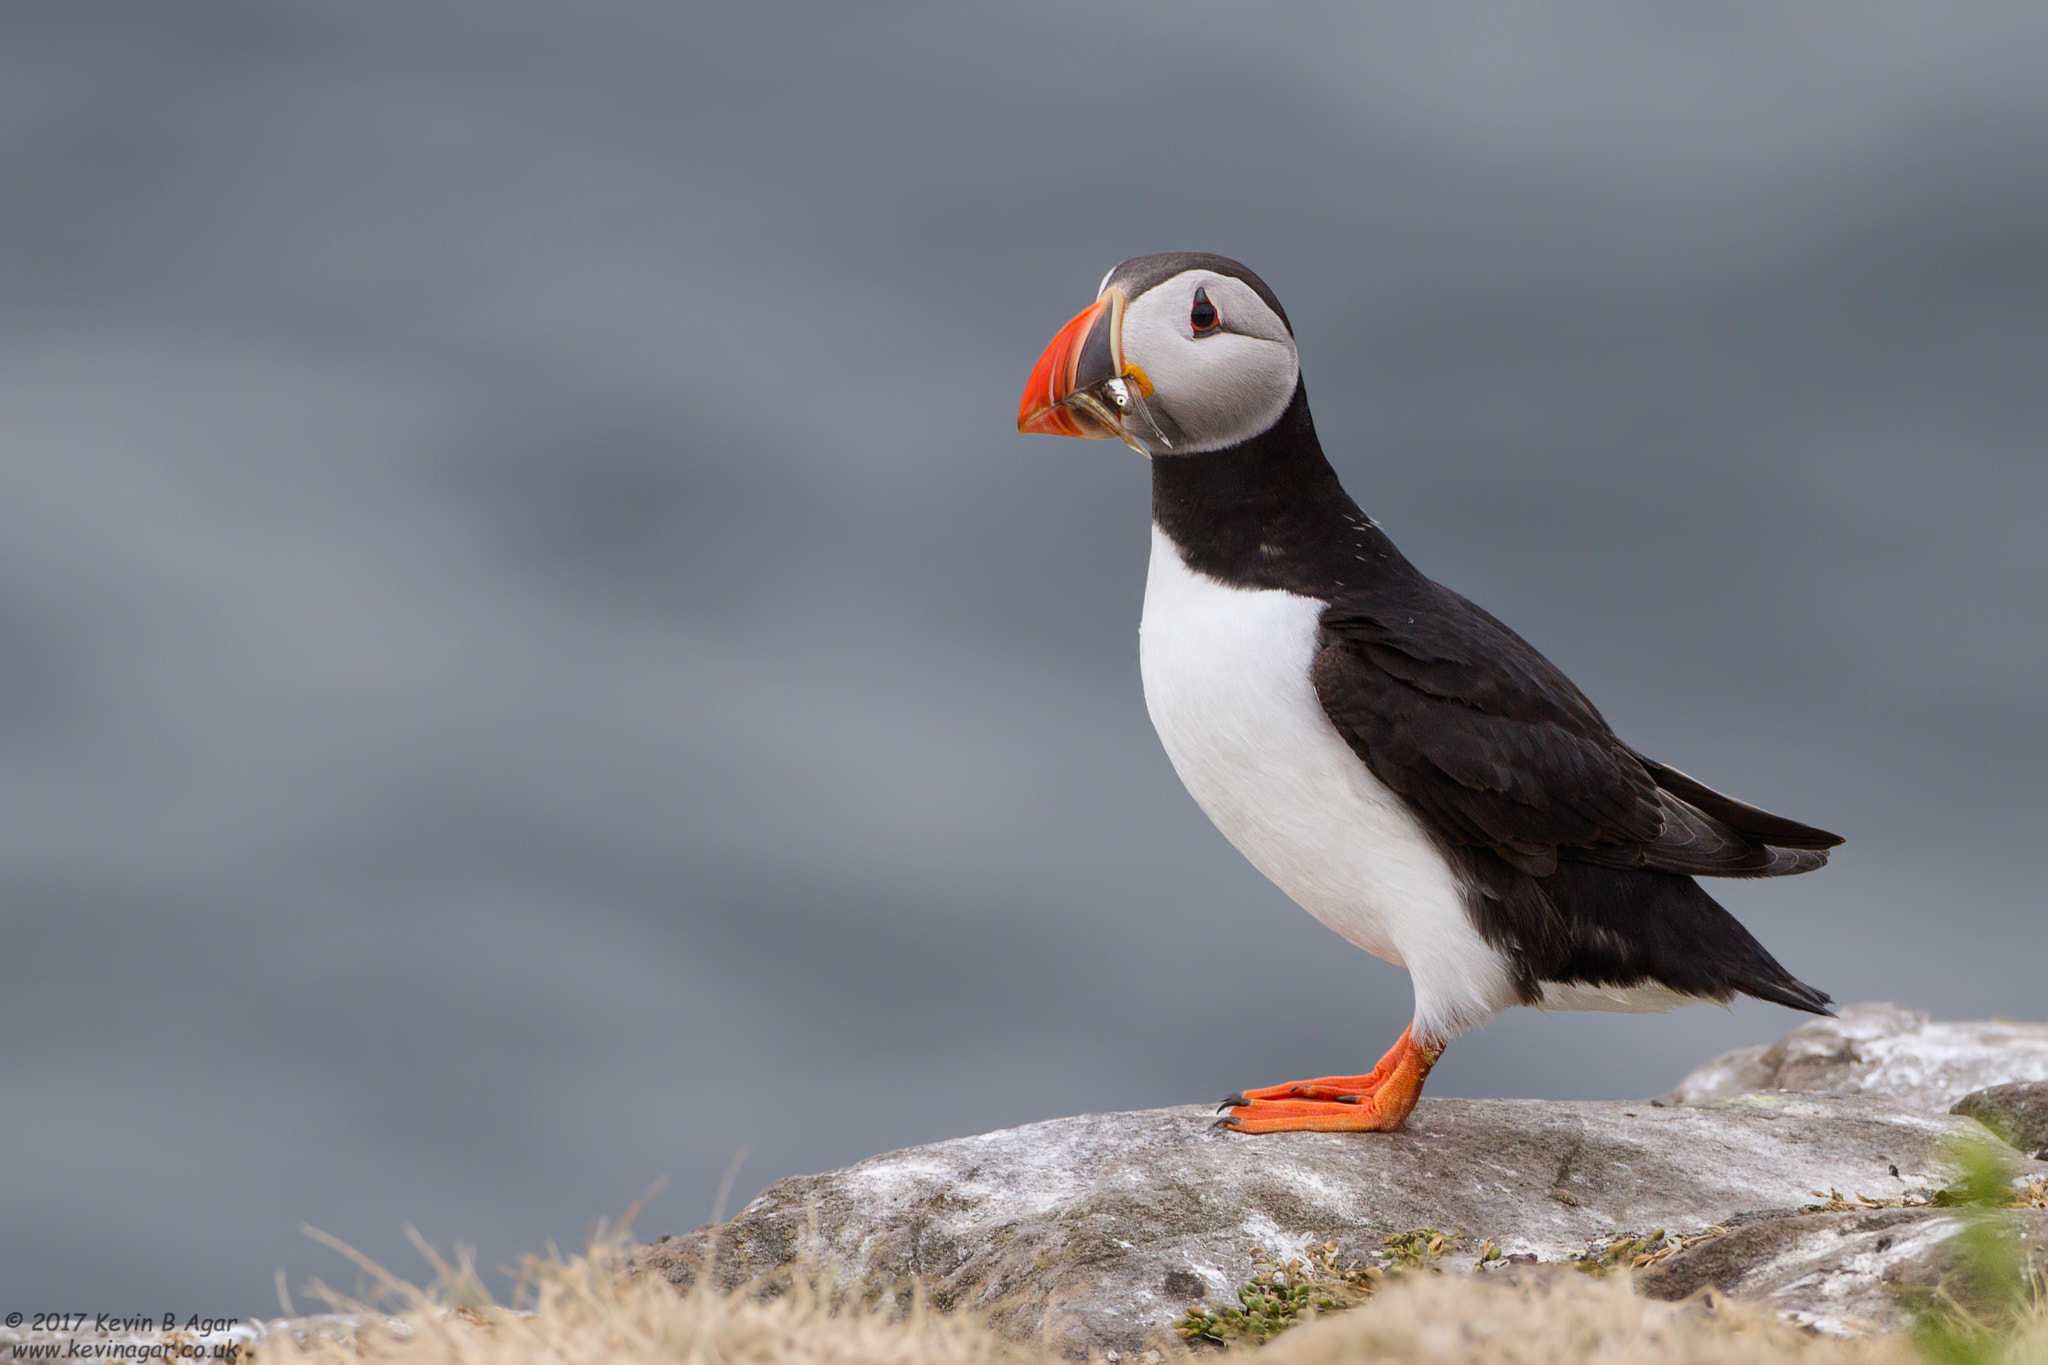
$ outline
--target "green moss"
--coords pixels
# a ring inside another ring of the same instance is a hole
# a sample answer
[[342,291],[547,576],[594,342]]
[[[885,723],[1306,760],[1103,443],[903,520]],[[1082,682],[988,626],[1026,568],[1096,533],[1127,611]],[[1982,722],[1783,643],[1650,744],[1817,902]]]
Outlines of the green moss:
[[1326,1312],[1340,1311],[1356,1305],[1371,1294],[1382,1273],[1369,1267],[1338,1265],[1336,1242],[1327,1242],[1308,1247],[1302,1256],[1280,1263],[1263,1249],[1253,1248],[1254,1278],[1238,1290],[1239,1308],[1193,1309],[1174,1326],[1184,1340],[1222,1345],[1260,1345],[1288,1328]]
[[1383,1242],[1383,1253],[1388,1259],[1390,1266],[1401,1269],[1427,1268],[1449,1251],[1454,1238],[1433,1228],[1422,1228],[1386,1237]]
[[1392,1235],[1383,1241],[1384,1267],[1338,1262],[1338,1244],[1333,1241],[1310,1245],[1302,1254],[1283,1263],[1261,1249],[1253,1249],[1254,1277],[1238,1290],[1239,1308],[1193,1309],[1174,1326],[1184,1340],[1222,1345],[1259,1345],[1291,1327],[1322,1314],[1346,1310],[1366,1301],[1388,1277],[1430,1268],[1452,1249],[1456,1237],[1429,1227]]

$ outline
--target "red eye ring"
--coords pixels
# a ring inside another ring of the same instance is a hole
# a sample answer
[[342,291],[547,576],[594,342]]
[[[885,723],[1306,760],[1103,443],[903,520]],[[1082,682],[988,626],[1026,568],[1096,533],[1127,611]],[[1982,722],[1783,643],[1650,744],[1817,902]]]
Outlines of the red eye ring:
[[1190,325],[1193,335],[1198,337],[1212,334],[1220,329],[1220,317],[1214,305],[1208,298],[1205,288],[1197,287],[1190,313]]

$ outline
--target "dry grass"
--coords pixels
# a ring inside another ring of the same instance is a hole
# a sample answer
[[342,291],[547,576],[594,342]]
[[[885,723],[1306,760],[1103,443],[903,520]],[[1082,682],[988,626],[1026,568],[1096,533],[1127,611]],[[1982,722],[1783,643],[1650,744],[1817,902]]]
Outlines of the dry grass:
[[773,1300],[703,1289],[681,1292],[656,1276],[628,1276],[622,1239],[601,1237],[586,1256],[529,1259],[520,1278],[519,1311],[487,1304],[470,1265],[449,1266],[432,1255],[441,1279],[432,1293],[407,1284],[341,1246],[376,1285],[379,1304],[362,1303],[315,1286],[331,1308],[364,1324],[347,1336],[270,1336],[255,1350],[258,1365],[685,1365],[1041,1365],[1046,1353],[1005,1340],[977,1321],[941,1314],[913,1296],[905,1306],[885,1312],[842,1303],[821,1287],[799,1281]]
[[[273,1335],[256,1348],[257,1365],[841,1365],[1052,1365],[1061,1358],[1045,1346],[1006,1340],[967,1316],[946,1316],[915,1300],[894,1309],[865,1309],[805,1283],[770,1301],[700,1289],[682,1294],[661,1280],[623,1275],[623,1242],[610,1238],[584,1256],[529,1261],[520,1312],[488,1304],[469,1266],[436,1263],[441,1278],[432,1291],[411,1287],[357,1257],[383,1303],[373,1306],[320,1290],[332,1306],[365,1324],[341,1338]],[[1767,1310],[1724,1300],[1673,1305],[1641,1299],[1622,1275],[1601,1279],[1571,1273],[1522,1277],[1423,1273],[1402,1277],[1361,1307],[1290,1330],[1255,1352],[1187,1348],[1162,1339],[1160,1365],[1239,1359],[1250,1365],[1365,1365],[1368,1361],[1468,1365],[1918,1365],[1925,1360],[1906,1338],[1850,1342],[1812,1335],[1778,1321]],[[2038,1305],[2020,1331],[1977,1360],[1986,1365],[2048,1365],[2048,1305]]]
[[1313,1323],[1278,1338],[1260,1352],[1260,1365],[1351,1365],[1355,1362],[1427,1362],[1431,1365],[1593,1365],[1919,1365],[1919,1356],[1898,1339],[1852,1342],[1814,1335],[1780,1322],[1768,1311],[1726,1300],[1679,1305],[1646,1300],[1635,1293],[1624,1276],[1598,1278],[1566,1273],[1509,1282],[1502,1276],[1410,1276],[1360,1309]]

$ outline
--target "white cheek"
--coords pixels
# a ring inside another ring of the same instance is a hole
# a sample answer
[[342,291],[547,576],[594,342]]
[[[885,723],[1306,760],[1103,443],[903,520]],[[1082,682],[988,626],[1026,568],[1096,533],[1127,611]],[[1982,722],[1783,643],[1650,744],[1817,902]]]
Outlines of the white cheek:
[[1176,452],[1194,453],[1228,447],[1268,429],[1281,416],[1294,394],[1298,364],[1291,344],[1231,331],[1195,338],[1186,327],[1186,308],[1177,291],[1163,288],[1139,298],[1125,314],[1122,339],[1124,359],[1141,367],[1153,386],[1152,403],[1179,428]]
[[1287,347],[1245,336],[1224,335],[1188,341],[1180,350],[1193,357],[1185,379],[1176,376],[1167,390],[1175,397],[1171,413],[1199,449],[1228,445],[1271,428],[1294,395],[1294,358]]
[[1296,382],[1296,361],[1291,349],[1279,343],[1229,333],[1199,339],[1177,335],[1144,347],[1149,359],[1138,359],[1154,386],[1158,403],[1187,436],[1182,449],[1187,453],[1224,447],[1258,434],[1276,422],[1291,400]]

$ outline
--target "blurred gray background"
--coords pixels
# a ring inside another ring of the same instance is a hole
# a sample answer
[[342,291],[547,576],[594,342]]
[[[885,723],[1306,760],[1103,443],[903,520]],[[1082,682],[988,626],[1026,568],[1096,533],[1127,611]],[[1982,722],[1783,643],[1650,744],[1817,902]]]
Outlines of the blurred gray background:
[[[639,1224],[647,1235],[699,1224],[736,1149],[752,1148],[735,1194],[892,1147],[1075,1112],[1209,1100],[1234,1087],[1369,1065],[1408,1017],[1406,976],[1343,945],[1251,872],[1182,793],[1144,717],[1134,643],[1148,537],[1144,464],[1117,446],[1015,436],[1015,400],[1038,350],[1120,257],[1173,248],[1224,251],[1261,270],[1294,315],[1321,432],[1350,488],[1424,568],[1507,619],[1572,675],[1634,744],[1735,793],[1851,838],[1821,876],[1715,888],[1790,968],[1844,1000],[1889,997],[1952,1016],[2048,1014],[2041,969],[2048,395],[2048,11],[2029,5],[943,6],[59,3],[0,14],[0,1094],[0,1278],[10,1310],[276,1312],[271,1271],[352,1281],[305,1220],[416,1276],[403,1225],[502,1266],[670,1181]],[[1646,1096],[1716,1050],[1779,1035],[1800,1017],[1750,1002],[1653,1019],[1512,1012],[1449,1051],[1437,1095]]]

